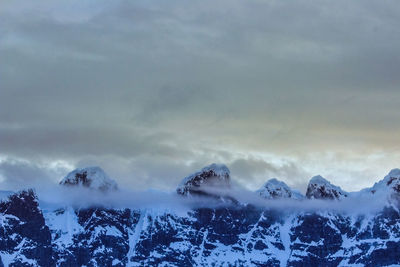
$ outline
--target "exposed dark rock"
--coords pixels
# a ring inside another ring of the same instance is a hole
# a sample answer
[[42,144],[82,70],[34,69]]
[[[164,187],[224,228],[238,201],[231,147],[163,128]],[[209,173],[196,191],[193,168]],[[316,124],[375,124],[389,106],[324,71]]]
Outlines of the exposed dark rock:
[[310,199],[323,199],[336,200],[340,200],[348,196],[348,193],[344,191],[339,187],[331,184],[331,183],[321,176],[314,176],[310,181],[308,185],[306,193],[306,197]]
[[54,257],[51,240],[51,234],[45,222],[42,212],[39,208],[37,198],[33,190],[26,190],[10,196],[8,200],[0,203],[0,221],[2,222],[0,225],[0,253],[4,252],[15,255],[10,263],[13,266],[23,266],[25,257],[40,266],[54,266]]
[[177,189],[177,193],[183,195],[207,195],[210,193],[208,191],[216,190],[229,188],[230,184],[230,172],[228,168],[224,165],[213,164],[203,168],[201,171],[200,171],[193,174],[183,179],[181,183]]
[[87,188],[103,191],[104,192],[112,190],[117,190],[117,183],[113,180],[99,167],[86,167],[88,168],[77,169],[69,173],[65,178],[60,181],[60,184],[66,186],[81,186]]

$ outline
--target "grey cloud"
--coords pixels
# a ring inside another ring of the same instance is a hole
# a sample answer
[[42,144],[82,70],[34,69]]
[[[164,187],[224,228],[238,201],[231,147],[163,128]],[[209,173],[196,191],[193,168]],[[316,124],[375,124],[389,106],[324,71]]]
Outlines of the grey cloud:
[[[131,173],[142,173],[130,183],[138,182],[153,185],[159,181],[176,179],[192,167],[198,168],[215,160],[233,162],[238,153],[272,152],[276,158],[294,157],[293,163],[279,169],[259,163],[233,164],[243,178],[245,170],[252,171],[249,166],[288,178],[301,187],[307,172],[295,167],[303,164],[309,153],[332,151],[365,154],[396,151],[399,147],[398,137],[399,125],[395,123],[398,119],[400,52],[399,22],[397,16],[400,6],[397,2],[379,4],[373,1],[298,1],[294,2],[226,1],[218,2],[154,1],[97,1],[93,3],[77,1],[61,3],[42,0],[33,5],[24,1],[8,2],[0,11],[2,22],[0,26],[0,145],[4,154],[31,160],[38,157],[67,160],[73,165],[87,160],[96,163],[108,157],[126,173],[119,173],[125,178]],[[145,160],[156,162],[153,169]]]
[[50,185],[56,183],[62,173],[64,173],[67,169],[62,165],[58,164],[54,164],[51,166],[44,164],[40,164],[31,162],[26,160],[15,158],[5,158],[0,161],[0,190],[6,189],[15,190],[46,185]]
[[24,157],[49,159],[52,158],[65,158],[69,159],[92,155],[116,155],[128,157],[135,157],[141,155],[145,155],[161,157],[172,157],[183,158],[191,156],[191,152],[168,143],[173,140],[168,133],[157,132],[155,133],[150,133],[136,129],[110,123],[105,127],[102,125],[88,125],[72,124],[74,125],[53,124],[51,128],[46,125],[33,126],[27,127],[0,127],[0,143],[3,153],[16,156],[25,155]]
[[228,165],[231,167],[233,177],[237,179],[241,184],[245,185],[249,188],[258,189],[268,180],[272,178],[276,178],[283,181],[294,188],[304,191],[306,187],[311,174],[293,162],[285,162],[280,164],[268,162],[262,159],[250,158],[239,158]]

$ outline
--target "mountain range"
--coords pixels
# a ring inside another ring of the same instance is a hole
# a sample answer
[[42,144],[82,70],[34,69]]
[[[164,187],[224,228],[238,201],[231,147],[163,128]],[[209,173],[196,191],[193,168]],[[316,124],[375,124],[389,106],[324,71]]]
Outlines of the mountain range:
[[109,195],[118,196],[122,190],[100,167],[91,167],[74,170],[61,180],[59,186],[69,191],[77,191],[84,198],[94,194],[100,196],[98,203],[87,205],[74,205],[70,202],[48,205],[33,188],[17,192],[1,191],[0,197],[0,266],[199,266],[398,266],[400,262],[400,169],[395,169],[371,187],[357,192],[346,192],[320,176],[312,177],[304,195],[275,178],[269,180],[249,198],[243,198],[243,193],[237,193],[232,187],[230,170],[224,165],[212,164],[184,178],[173,194],[178,203],[184,203],[185,209],[156,205],[150,206],[130,205],[114,207],[106,202]]

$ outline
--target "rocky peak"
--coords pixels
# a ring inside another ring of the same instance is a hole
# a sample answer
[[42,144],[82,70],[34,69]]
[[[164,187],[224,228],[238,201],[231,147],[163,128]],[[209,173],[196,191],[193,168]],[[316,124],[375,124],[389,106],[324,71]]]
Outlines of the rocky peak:
[[37,196],[33,189],[29,189],[27,190],[23,190],[14,194],[9,195],[7,200],[3,200],[0,204],[0,212],[3,213],[3,212],[17,217],[24,221],[34,221],[42,218],[42,214],[39,208],[39,204]]
[[80,186],[92,189],[103,191],[117,190],[117,183],[112,179],[99,167],[88,167],[86,168],[80,168],[76,169],[68,174],[65,178],[60,181],[60,185],[71,186]]
[[184,178],[179,185],[177,189],[177,193],[185,196],[190,195],[207,195],[206,191],[210,189],[224,189],[229,188],[230,184],[230,171],[225,165],[221,164],[212,164],[205,167],[199,171],[195,173]]
[[295,190],[293,190],[285,183],[276,179],[277,178],[273,178],[269,180],[268,180],[260,189],[256,191],[261,197],[268,199],[279,199],[283,198],[300,199],[304,198],[304,196],[299,192]]
[[395,193],[400,193],[400,169],[394,169],[389,172],[389,173],[384,179],[386,186],[387,186],[392,189]]
[[54,257],[51,241],[51,234],[47,225],[40,207],[36,193],[31,189],[18,192],[9,196],[7,200],[0,202],[0,266],[55,266]]
[[375,183],[373,187],[362,190],[361,192],[368,192],[373,194],[377,194],[394,195],[398,197],[400,196],[400,169],[393,169],[380,181],[376,183]]
[[331,184],[329,181],[322,177],[323,176],[318,175],[311,178],[307,188],[306,197],[310,199],[323,199],[338,200],[343,199],[343,198],[348,196],[348,193],[344,191],[339,187]]

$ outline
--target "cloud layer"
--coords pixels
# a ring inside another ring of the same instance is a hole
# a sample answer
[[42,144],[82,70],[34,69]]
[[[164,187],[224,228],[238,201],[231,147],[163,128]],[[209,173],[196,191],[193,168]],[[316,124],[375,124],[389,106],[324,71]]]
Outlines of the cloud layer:
[[[34,175],[38,179],[57,181],[71,168],[88,164],[102,166],[123,185],[133,188],[173,189],[179,180],[187,174],[212,162],[224,162],[230,166],[237,181],[253,190],[273,175],[291,184],[303,190],[310,176],[320,173],[349,191],[370,185],[399,163],[399,100],[400,38],[399,3],[395,1],[385,4],[368,1],[218,1],[134,1],[77,1],[59,2],[40,0],[34,4],[23,1],[9,1],[2,4],[0,31],[0,158],[1,188],[20,187]],[[53,172],[50,167],[59,162],[68,167],[63,171]]]

